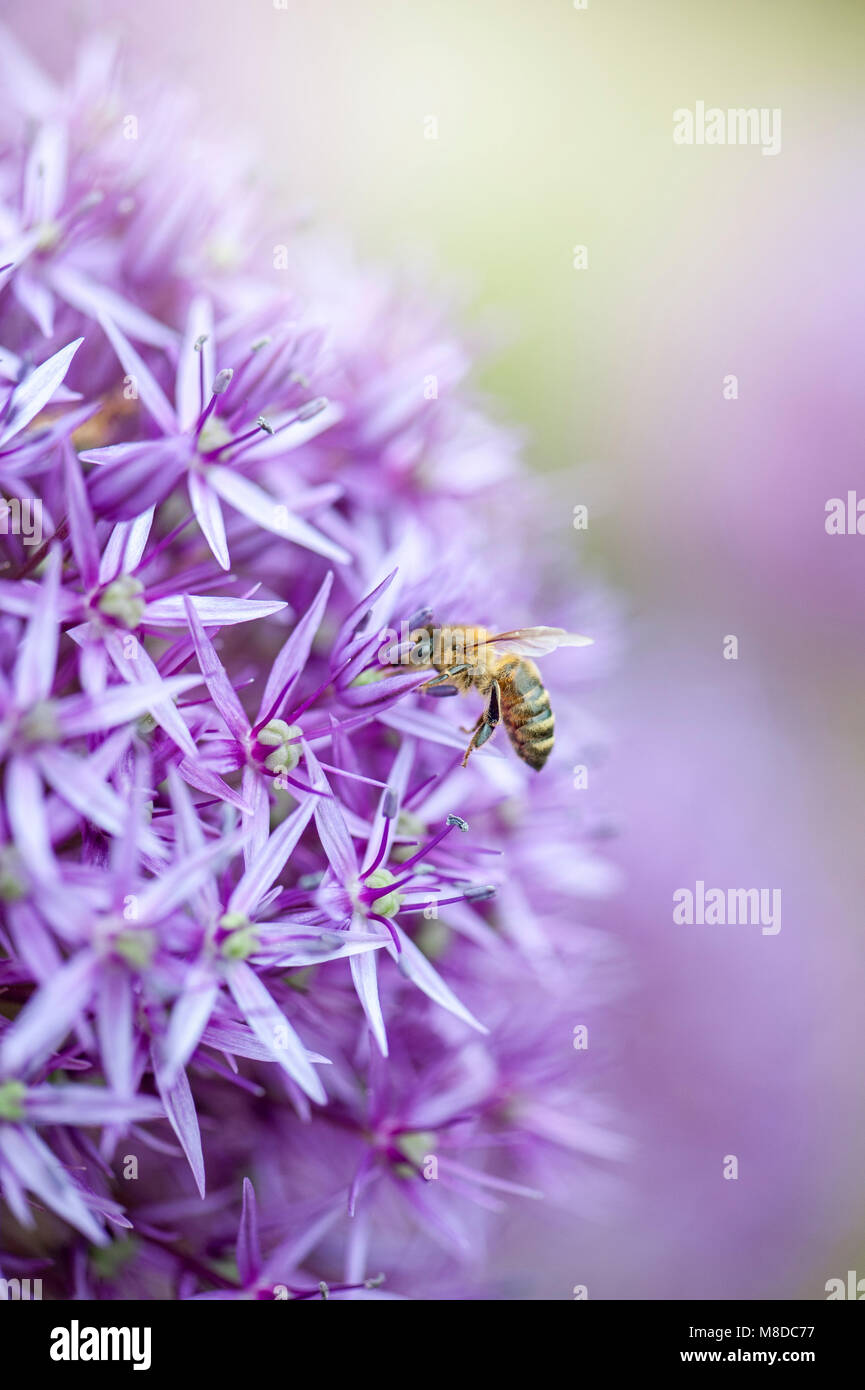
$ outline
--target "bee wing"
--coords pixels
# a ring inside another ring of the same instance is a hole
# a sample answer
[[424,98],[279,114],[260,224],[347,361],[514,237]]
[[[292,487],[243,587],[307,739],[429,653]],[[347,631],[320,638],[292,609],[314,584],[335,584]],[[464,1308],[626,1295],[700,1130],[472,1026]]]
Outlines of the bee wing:
[[594,639],[556,627],[538,626],[518,629],[494,635],[486,640],[485,645],[507,647],[508,651],[520,656],[531,657],[543,656],[561,646],[583,646],[593,644]]

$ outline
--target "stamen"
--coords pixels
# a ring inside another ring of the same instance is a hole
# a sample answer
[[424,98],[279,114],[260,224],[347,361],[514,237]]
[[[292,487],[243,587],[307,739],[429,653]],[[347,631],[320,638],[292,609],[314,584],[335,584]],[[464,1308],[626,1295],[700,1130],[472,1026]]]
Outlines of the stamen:
[[497,890],[491,885],[469,889],[462,895],[450,898],[433,898],[424,902],[407,904],[400,909],[402,913],[414,913],[424,911],[431,907],[437,908],[466,901],[484,901],[494,896]]
[[[194,430],[194,437],[198,439],[204,426],[215,407],[218,397],[224,394],[230,384],[234,374],[233,369],[227,368],[219,371],[212,384],[212,394],[206,407],[200,414]],[[203,394],[203,379],[200,384]],[[201,370],[203,378],[203,364]]]
[[449,815],[445,827],[423,846],[410,858],[402,863],[402,872],[410,869],[415,864],[425,857],[447,837],[454,828],[459,828],[464,831],[468,830],[468,825],[458,817]]
[[417,628],[425,627],[431,622],[433,615],[432,609],[428,607],[424,607],[411,616],[408,622],[408,629],[411,631]]
[[208,340],[208,334],[202,334],[196,340],[194,346],[194,350],[199,356],[199,409],[201,413],[205,409],[205,402],[204,365],[203,349],[204,345]]
[[390,830],[390,818],[385,817],[381,836],[378,848],[375,857],[369,866],[360,876],[361,882],[367,880],[380,866],[385,856],[387,848]]
[[158,541],[151,552],[141,560],[132,573],[137,575],[151,564],[194,519],[194,513],[190,512],[188,516],[174,527],[165,537]]
[[[304,701],[291,710],[292,721],[295,722],[317,698],[321,695],[334,683],[349,664],[352,658],[348,658]],[[293,677],[282,689],[273,704],[264,722],[273,717],[281,705],[296,677]]]
[[[311,418],[325,408],[328,404],[327,398],[321,397],[301,408],[278,428],[271,427],[266,431],[274,436],[279,435],[293,425]],[[248,440],[232,456],[232,463],[251,446],[252,440]]]
[[366,915],[371,919],[386,927],[392,939],[398,954],[402,954],[402,947],[394,925],[390,920],[375,913],[370,912]]

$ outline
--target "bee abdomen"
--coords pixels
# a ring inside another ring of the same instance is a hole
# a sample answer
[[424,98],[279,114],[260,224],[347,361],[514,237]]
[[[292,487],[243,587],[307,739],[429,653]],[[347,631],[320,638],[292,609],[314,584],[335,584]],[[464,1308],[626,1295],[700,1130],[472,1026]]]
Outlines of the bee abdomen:
[[540,770],[546,762],[554,743],[554,718],[548,693],[541,683],[536,670],[527,663],[521,663],[513,678],[516,698],[506,704],[502,715],[512,744],[519,757],[535,770]]

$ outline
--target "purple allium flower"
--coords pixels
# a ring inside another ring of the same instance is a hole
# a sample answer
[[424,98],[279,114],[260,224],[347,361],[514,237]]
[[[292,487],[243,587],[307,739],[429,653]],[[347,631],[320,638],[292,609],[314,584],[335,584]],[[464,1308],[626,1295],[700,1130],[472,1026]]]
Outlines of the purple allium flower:
[[[226,198],[212,176],[220,157],[195,159],[181,112],[142,89],[138,107],[151,113],[146,137],[123,143],[115,57],[101,44],[85,48],[69,81],[56,85],[4,33],[0,69],[10,100],[0,122],[0,480],[7,501],[0,589],[0,1191],[0,1266],[41,1269],[54,1296],[258,1298],[474,1296],[495,1286],[484,1257],[514,1203],[592,1204],[604,1166],[622,1158],[621,1129],[573,1046],[574,1029],[609,988],[611,948],[577,921],[580,899],[605,895],[615,880],[598,852],[599,822],[573,794],[571,766],[604,736],[581,709],[587,658],[551,657],[557,750],[539,779],[495,738],[462,769],[469,702],[428,699],[422,670],[387,665],[394,636],[432,612],[439,623],[591,625],[564,579],[570,560],[543,491],[520,467],[516,442],[466,384],[471,357],[418,286],[407,291],[298,233],[289,280],[271,275],[263,200]],[[14,525],[27,501],[42,531]]]

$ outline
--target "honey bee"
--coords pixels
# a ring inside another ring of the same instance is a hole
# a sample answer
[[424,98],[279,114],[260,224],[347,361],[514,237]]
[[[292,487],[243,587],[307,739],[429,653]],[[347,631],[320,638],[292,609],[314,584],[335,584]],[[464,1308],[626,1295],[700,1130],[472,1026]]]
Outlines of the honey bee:
[[488,741],[501,721],[518,757],[537,772],[545,765],[554,744],[554,719],[549,696],[533,658],[540,657],[562,646],[590,645],[593,639],[552,627],[529,627],[491,635],[485,628],[470,626],[435,627],[425,626],[414,629],[410,635],[411,648],[409,658],[412,664],[437,670],[438,674],[419,688],[421,692],[436,695],[464,694],[474,690],[486,697],[486,706],[473,727],[465,731],[473,735],[461,763],[464,768],[471,753]]

